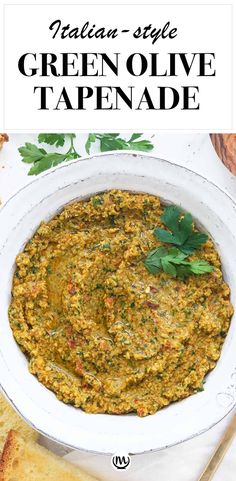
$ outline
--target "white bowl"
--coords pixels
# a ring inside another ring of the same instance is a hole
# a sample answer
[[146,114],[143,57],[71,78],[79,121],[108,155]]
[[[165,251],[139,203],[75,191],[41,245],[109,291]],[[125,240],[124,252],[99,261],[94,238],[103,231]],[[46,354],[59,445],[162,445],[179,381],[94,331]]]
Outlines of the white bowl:
[[136,415],[113,415],[89,414],[61,402],[32,375],[28,372],[27,361],[15,341],[8,320],[8,308],[11,296],[11,288],[16,256],[30,238],[41,221],[50,218],[67,203],[86,197],[97,192],[115,188],[154,194],[191,212],[200,225],[210,233],[221,256],[225,278],[231,288],[231,297],[234,305],[236,289],[236,207],[232,199],[213,184],[191,171],[163,160],[146,155],[119,152],[99,155],[80,161],[69,163],[39,177],[12,197],[0,212],[1,237],[0,242],[0,300],[1,312],[0,335],[0,384],[10,400],[22,416],[41,433],[57,441],[73,448],[109,454],[119,451],[133,453],[140,453],[151,450],[158,450],[182,442],[207,430],[218,422],[234,407],[236,398],[236,333],[234,316],[219,360],[216,367],[207,377],[204,391],[169,406],[153,415],[141,419]]

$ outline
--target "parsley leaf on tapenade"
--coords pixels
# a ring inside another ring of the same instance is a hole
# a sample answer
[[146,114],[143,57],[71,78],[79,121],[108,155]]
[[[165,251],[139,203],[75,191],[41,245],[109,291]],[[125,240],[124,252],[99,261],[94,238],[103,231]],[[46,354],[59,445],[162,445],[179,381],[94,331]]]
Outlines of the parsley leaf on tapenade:
[[154,234],[157,239],[163,242],[172,244],[178,247],[179,250],[188,255],[192,254],[194,250],[202,246],[208,239],[208,235],[204,233],[194,232],[193,227],[193,222],[192,215],[188,213],[183,214],[179,208],[174,205],[170,205],[164,209],[164,211],[161,216],[161,220],[168,230],[157,228],[154,230]]
[[182,213],[178,206],[170,205],[164,209],[161,219],[162,223],[166,226],[168,230],[157,228],[153,231],[154,235],[158,240],[168,244],[172,244],[173,247],[169,248],[162,246],[150,251],[144,261],[145,266],[150,273],[155,274],[163,271],[172,276],[184,279],[192,274],[199,275],[212,272],[215,268],[203,259],[187,261],[187,257],[193,253],[197,249],[201,247],[208,239],[207,234],[194,231],[193,220],[191,213]]
[[177,277],[181,279],[185,279],[187,277],[192,274],[199,275],[212,272],[214,269],[214,267],[204,260],[198,260],[188,261],[186,260],[187,256],[178,249],[174,247],[169,249],[162,247],[158,247],[150,252],[146,258],[144,262],[145,266],[150,273],[156,274],[163,271],[169,274],[173,277]]

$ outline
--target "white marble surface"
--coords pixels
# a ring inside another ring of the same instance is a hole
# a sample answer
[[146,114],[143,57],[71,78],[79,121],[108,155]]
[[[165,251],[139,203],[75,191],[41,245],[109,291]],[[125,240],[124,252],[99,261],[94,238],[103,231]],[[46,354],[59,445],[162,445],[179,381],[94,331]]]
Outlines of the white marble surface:
[[[232,414],[208,432],[192,440],[160,452],[132,457],[132,463],[130,469],[126,472],[116,472],[111,468],[110,457],[76,452],[68,454],[67,458],[77,463],[87,471],[105,481],[121,480],[126,481],[176,481],[197,481],[199,476],[227,425]],[[236,200],[236,177],[232,176],[219,160],[212,146],[208,135],[202,134],[161,134],[152,132],[148,137],[152,139],[154,146],[153,154],[184,166],[197,172],[211,180]],[[25,142],[35,142],[38,136],[32,134],[11,134],[9,143],[5,145],[0,154],[0,199],[3,204],[20,188],[32,180],[27,174],[29,166],[21,162],[17,148]],[[236,461],[236,440],[235,440],[214,477],[214,481],[235,481]],[[76,141],[80,155],[86,155],[83,146],[86,139],[86,134],[78,134]],[[47,440],[42,439],[42,443],[54,450],[59,450]],[[98,151],[95,147],[94,152]]]

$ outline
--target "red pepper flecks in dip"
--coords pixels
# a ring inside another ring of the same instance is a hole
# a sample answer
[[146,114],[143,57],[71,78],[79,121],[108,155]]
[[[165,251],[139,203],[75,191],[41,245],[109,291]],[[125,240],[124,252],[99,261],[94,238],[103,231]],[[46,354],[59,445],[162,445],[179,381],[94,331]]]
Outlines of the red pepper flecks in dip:
[[222,276],[220,260],[211,240],[207,241],[199,250],[200,257],[214,266],[214,272],[201,276],[190,275],[185,281],[170,276],[163,272],[153,276],[145,267],[143,260],[150,250],[158,246],[158,242],[153,235],[153,229],[158,226],[163,227],[160,218],[163,208],[158,197],[121,191],[110,191],[67,206],[62,212],[47,223],[42,223],[32,239],[17,258],[17,267],[14,277],[12,302],[9,310],[11,326],[16,340],[29,359],[29,370],[61,400],[81,408],[90,413],[122,413],[135,412],[141,416],[151,414],[172,402],[186,397],[202,389],[204,377],[209,370],[213,369],[220,355],[222,345],[228,330],[233,309],[229,299],[230,291]]

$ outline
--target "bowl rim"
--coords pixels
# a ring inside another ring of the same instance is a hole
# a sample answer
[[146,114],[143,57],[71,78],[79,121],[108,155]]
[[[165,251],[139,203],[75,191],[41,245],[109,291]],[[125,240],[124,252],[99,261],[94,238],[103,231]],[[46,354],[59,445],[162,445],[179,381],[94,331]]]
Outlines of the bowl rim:
[[2,204],[1,212],[9,202],[16,196],[21,192],[25,190],[28,186],[33,184],[40,179],[51,175],[55,172],[69,167],[70,165],[78,163],[79,164],[82,162],[91,160],[95,161],[100,157],[117,155],[126,155],[130,156],[137,157],[141,156],[160,161],[169,165],[173,165],[179,168],[192,174],[197,177],[206,181],[222,193],[228,198],[229,198],[236,207],[236,200],[225,190],[207,177],[196,172],[189,168],[184,166],[160,157],[154,155],[148,152],[136,151],[131,150],[127,151],[120,150],[111,151],[101,152],[81,157],[77,159],[73,159],[61,165],[56,166],[49,169],[49,171],[45,171],[36,176],[36,178],[31,180],[19,189]]
[[[164,164],[172,165],[177,168],[194,176],[205,181],[227,198],[236,207],[236,202],[232,196],[221,187],[219,187],[216,183],[204,176],[184,166],[152,154],[144,152],[116,150],[117,151],[111,151],[95,153],[91,155],[83,156],[83,157],[55,167],[42,173],[19,189],[11,196],[7,200],[2,206],[1,213],[7,205],[20,193],[40,180],[53,175],[56,171],[65,169],[74,164],[79,164],[86,161],[91,161],[95,162],[100,157],[115,157],[124,155],[129,157],[146,157],[155,161],[158,160]],[[15,404],[4,388],[0,380],[0,387],[5,396],[13,407],[26,422],[28,424],[48,439],[65,446],[71,449],[89,453],[100,454],[110,456],[114,454],[113,452],[107,452],[91,449],[87,449],[83,447],[78,447],[73,444],[66,443],[56,437],[49,434],[37,426],[32,421],[27,418]],[[230,412],[236,407],[236,398],[231,405],[225,411],[225,412],[216,422],[212,423],[203,429],[178,441],[155,448],[151,448],[141,451],[136,452],[132,451],[128,454],[135,455],[140,455],[153,452],[157,452],[167,448],[181,444],[198,436],[208,431],[219,423],[230,414]]]

